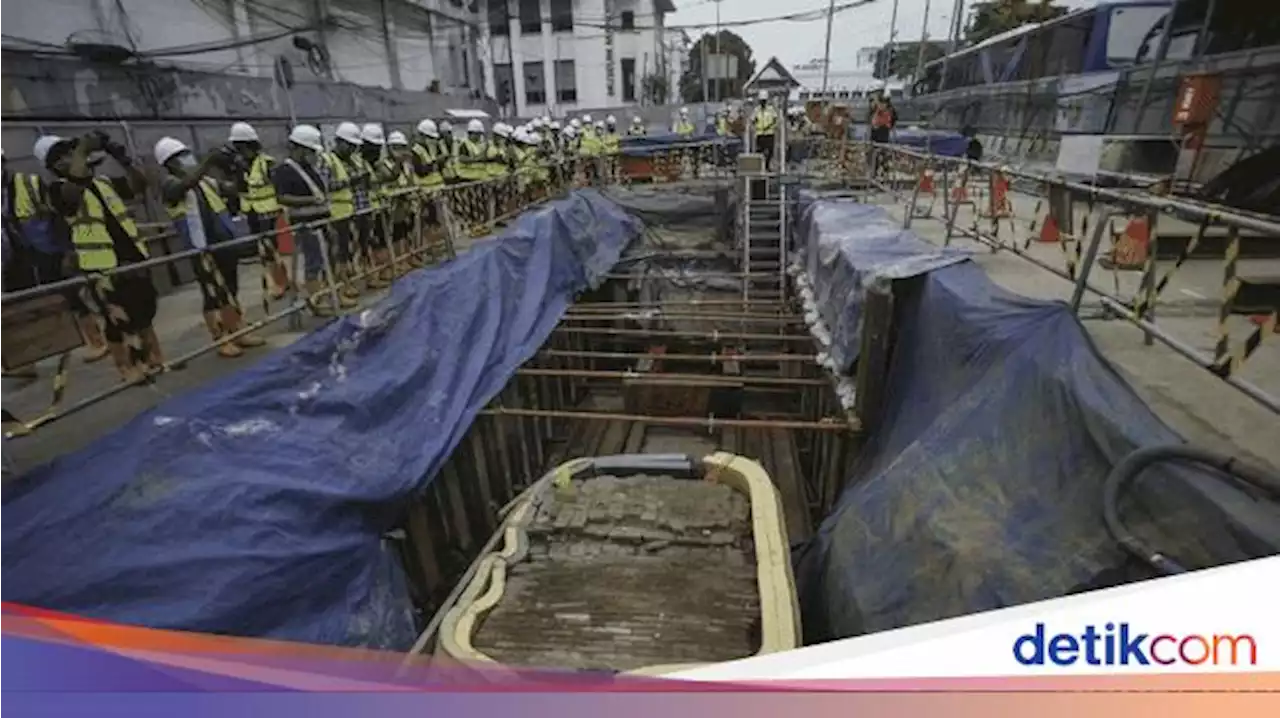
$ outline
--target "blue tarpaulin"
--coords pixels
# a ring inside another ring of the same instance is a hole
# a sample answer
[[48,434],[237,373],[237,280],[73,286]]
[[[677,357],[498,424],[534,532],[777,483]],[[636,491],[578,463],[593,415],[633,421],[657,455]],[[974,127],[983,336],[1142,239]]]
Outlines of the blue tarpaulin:
[[30,472],[5,488],[3,503],[3,599],[128,624],[324,643],[405,649],[415,638],[409,598],[398,560],[381,537],[402,515],[408,499],[428,486],[476,415],[543,343],[574,296],[608,270],[640,229],[639,222],[593,190],[586,190],[521,216],[510,228],[439,268],[410,274],[377,306],[335,321],[246,369],[163,403],[87,447]]
[[[962,157],[968,145],[968,139],[957,132],[944,130],[900,128],[892,131],[890,138],[890,143],[941,156],[952,157]],[[854,128],[854,138],[861,140],[869,139],[869,126],[859,125]]]
[[[883,209],[801,195],[801,247],[821,247],[814,284],[826,291],[835,344],[844,357],[857,354],[859,284],[878,274],[893,277],[895,337],[883,409],[835,508],[795,558],[807,641],[851,636],[1034,601],[1152,576],[1109,538],[1102,520],[1103,481],[1114,464],[1137,447],[1180,442],[1100,355],[1067,305],[1017,296],[991,283],[977,263],[943,261],[936,248],[906,233],[889,231]],[[1132,531],[1187,566],[1207,566],[1280,552],[1280,508],[1200,470],[1166,465],[1148,470],[1128,493],[1120,514]],[[853,323],[841,332],[833,322]]]
[[725,146],[728,151],[736,152],[742,141],[736,137],[720,137],[712,133],[700,133],[687,137],[674,133],[664,133],[639,136],[626,136],[622,138],[621,147],[621,153],[626,156],[639,157],[646,157],[659,153],[671,151],[674,145],[679,145],[683,143],[710,143],[717,142]]

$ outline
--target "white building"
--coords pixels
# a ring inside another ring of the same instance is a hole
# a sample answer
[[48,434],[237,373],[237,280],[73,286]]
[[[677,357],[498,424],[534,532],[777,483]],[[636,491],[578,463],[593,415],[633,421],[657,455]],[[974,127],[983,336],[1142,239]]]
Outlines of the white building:
[[486,29],[490,35],[486,46],[492,53],[486,65],[486,85],[508,114],[523,117],[654,103],[654,99],[645,95],[646,77],[665,77],[673,97],[684,61],[680,44],[664,34],[665,15],[675,10],[671,0],[488,0]]
[[[877,54],[882,48],[878,46],[862,48],[857,51],[853,66],[833,67],[827,72],[826,86],[828,98],[838,100],[855,99],[866,96],[871,89],[881,84],[874,76]],[[801,84],[801,88],[792,93],[793,99],[802,100],[817,96],[822,92],[824,60],[817,58],[806,63],[790,68],[792,73]],[[904,84],[900,79],[884,83],[891,94],[901,94]]]
[[4,14],[5,47],[54,50],[92,43],[120,46],[155,62],[223,73],[270,77],[277,62],[283,60],[295,77],[318,77],[370,86],[419,91],[435,88],[442,92],[484,92],[483,0],[40,0],[11,4]]

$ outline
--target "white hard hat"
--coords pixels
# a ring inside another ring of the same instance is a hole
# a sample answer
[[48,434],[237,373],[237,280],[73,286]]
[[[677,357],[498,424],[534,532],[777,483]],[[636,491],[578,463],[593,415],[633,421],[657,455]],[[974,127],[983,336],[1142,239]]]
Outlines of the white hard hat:
[[563,134],[571,138],[576,137],[578,133],[576,128],[572,125],[568,126],[570,127],[565,128]]
[[689,111],[687,107],[681,107],[680,110],[680,114],[682,115],[686,115],[690,112]]
[[601,121],[597,121],[593,124],[596,128],[597,129],[604,129],[605,127],[605,123]]
[[180,153],[190,149],[182,142],[172,137],[162,137],[156,144],[154,148],[154,156],[157,164],[163,165],[169,160]]
[[500,122],[494,125],[493,132],[498,136],[505,138],[511,138],[514,129],[506,123]]
[[570,120],[569,127],[576,130],[582,126],[580,121],[577,118]]
[[321,133],[317,127],[305,124],[294,127],[290,133],[288,139],[292,143],[320,153],[324,150]]
[[364,142],[376,145],[384,145],[386,142],[383,131],[381,126],[375,123],[369,123],[364,125],[361,131],[361,138]]
[[467,124],[466,128],[468,133],[484,133],[485,129],[483,123],[478,119],[472,119]]
[[408,146],[408,141],[405,135],[399,131],[392,131],[387,137],[386,144],[397,146]]
[[584,114],[581,119],[582,125],[588,125],[592,123],[592,119],[590,114]]
[[635,124],[642,124],[643,122],[642,118],[641,117],[637,115],[638,116],[633,116],[632,123]]
[[451,132],[453,128],[452,124],[447,120],[442,120],[439,124],[439,129],[441,133]]
[[617,121],[615,115],[608,115],[605,122],[609,125],[615,125]]
[[59,144],[68,141],[67,139],[56,135],[45,135],[38,138],[33,147],[33,153],[38,162],[42,165],[46,165],[46,161],[49,154],[54,147]]
[[551,121],[549,124],[550,129],[557,132],[561,130],[563,125],[558,121]]
[[335,134],[337,138],[356,145],[362,144],[362,137],[361,130],[354,122],[342,122],[337,128]]
[[440,134],[436,124],[432,119],[424,119],[418,123],[416,128],[418,133],[431,138],[439,138]]
[[758,100],[762,102],[767,101],[769,96],[767,91],[760,91],[758,94]]
[[524,140],[526,144],[533,145],[538,145],[541,141],[539,135],[532,133],[526,133]]
[[233,142],[260,142],[259,137],[255,129],[249,124],[245,122],[236,122],[231,126],[228,141]]

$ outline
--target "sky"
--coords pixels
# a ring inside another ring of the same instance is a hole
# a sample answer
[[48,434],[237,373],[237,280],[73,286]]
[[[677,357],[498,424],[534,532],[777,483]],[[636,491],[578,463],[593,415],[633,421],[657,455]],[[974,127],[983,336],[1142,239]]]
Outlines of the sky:
[[[772,22],[731,29],[744,38],[752,48],[758,65],[775,55],[788,67],[823,57],[826,25],[824,16],[814,22]],[[889,41],[894,0],[874,0],[871,4],[837,13],[832,24],[831,65],[832,70],[853,69],[857,49],[880,45]],[[667,25],[715,23],[718,4],[721,22],[753,19],[828,8],[828,0],[721,0],[673,0],[677,11],[667,18]],[[924,24],[926,0],[898,0],[897,31],[896,39],[900,41],[919,41]],[[927,31],[930,38],[946,38],[956,0],[932,0],[929,4]],[[1094,5],[1094,0],[1054,0],[1055,4],[1076,8]],[[694,41],[703,31],[688,32]],[[849,0],[836,0],[837,6]],[[966,0],[965,8],[972,4],[972,0]]]

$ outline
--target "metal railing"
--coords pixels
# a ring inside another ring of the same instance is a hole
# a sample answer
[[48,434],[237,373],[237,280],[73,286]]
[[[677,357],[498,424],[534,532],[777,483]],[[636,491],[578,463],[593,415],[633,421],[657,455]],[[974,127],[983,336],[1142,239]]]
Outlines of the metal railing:
[[[1272,412],[1280,413],[1280,400],[1238,375],[1241,367],[1275,328],[1278,314],[1273,306],[1243,341],[1233,345],[1229,321],[1241,283],[1238,267],[1243,233],[1280,241],[1280,219],[1204,203],[1144,192],[1119,191],[990,163],[924,153],[899,146],[862,144],[863,166],[870,168],[869,182],[904,204],[903,226],[908,229],[916,219],[939,219],[945,226],[944,246],[960,235],[991,247],[992,252],[1007,251],[1073,284],[1070,306],[1078,316],[1085,295],[1097,296],[1107,316],[1118,317],[1142,329],[1147,345],[1156,339],[1183,357],[1199,365]],[[1213,355],[1206,355],[1158,324],[1156,317],[1161,293],[1204,240],[1209,229],[1225,230],[1221,291],[1216,304],[1217,340]],[[1169,270],[1160,275],[1157,260],[1160,218],[1181,220],[1197,227]],[[1039,197],[1023,232],[1013,204],[1015,185],[1029,186]],[[1036,240],[1059,244],[1063,262],[1059,266],[1029,251]],[[1125,268],[1141,271],[1139,287],[1134,296],[1122,296],[1118,272]],[[1108,265],[1116,278],[1111,291],[1090,281],[1098,264]],[[1145,246],[1133,267],[1124,266],[1125,247],[1136,241]],[[1074,232],[1074,209],[1081,202],[1087,209],[1079,232]],[[1128,219],[1129,227],[1117,233],[1112,226],[1115,219]],[[934,217],[934,196],[941,194],[942,216]],[[971,207],[968,226],[960,222],[960,208]],[[1046,208],[1045,195],[1066,209]],[[1110,236],[1111,251],[1102,251],[1103,239]],[[1014,236],[1001,235],[1001,226],[1008,227]],[[1148,236],[1131,236],[1130,229]],[[1054,230],[1045,232],[1050,221]]]

